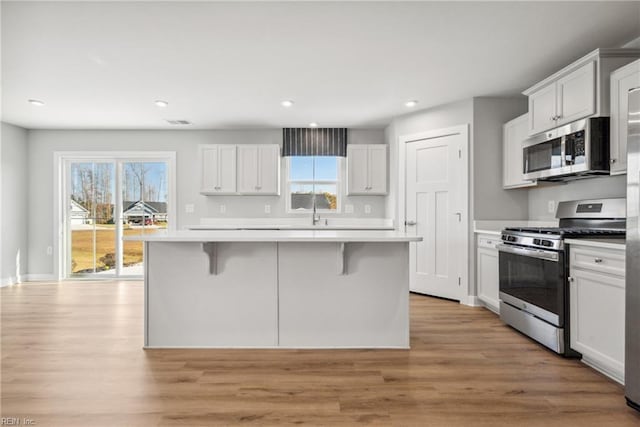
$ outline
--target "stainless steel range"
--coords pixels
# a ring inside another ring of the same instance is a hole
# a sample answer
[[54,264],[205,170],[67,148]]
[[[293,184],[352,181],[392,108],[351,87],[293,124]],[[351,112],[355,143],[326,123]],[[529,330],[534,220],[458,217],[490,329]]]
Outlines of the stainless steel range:
[[500,317],[506,323],[558,353],[568,356],[579,356],[569,345],[569,312],[568,279],[569,262],[568,249],[563,242],[565,238],[601,238],[624,237],[626,209],[625,198],[559,202],[555,217],[559,219],[559,227],[547,228],[532,227],[506,228],[501,235],[502,243],[498,245],[499,253],[499,273]]

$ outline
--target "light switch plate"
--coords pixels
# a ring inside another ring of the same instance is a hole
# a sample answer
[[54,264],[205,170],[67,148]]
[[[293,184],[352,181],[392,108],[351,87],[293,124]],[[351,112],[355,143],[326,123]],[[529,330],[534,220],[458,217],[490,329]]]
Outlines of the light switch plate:
[[364,209],[365,214],[370,214],[371,212],[371,205],[367,204],[365,204]]
[[555,201],[553,200],[549,200],[548,203],[548,213],[555,213]]
[[345,207],[345,213],[353,213],[354,211],[354,206],[351,204],[346,204]]
[[195,212],[195,205],[193,204],[186,204],[185,207],[185,213],[190,214]]

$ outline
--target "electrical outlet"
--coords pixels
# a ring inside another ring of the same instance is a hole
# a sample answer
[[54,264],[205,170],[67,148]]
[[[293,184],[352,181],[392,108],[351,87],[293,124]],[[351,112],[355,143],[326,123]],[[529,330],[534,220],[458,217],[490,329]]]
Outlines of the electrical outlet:
[[265,204],[264,209],[264,213],[266,214],[270,214],[271,212],[271,205],[267,204]]
[[225,204],[221,204],[219,208],[221,214],[225,214],[226,212],[226,206]]
[[349,214],[354,212],[354,206],[351,204],[347,204],[346,203],[344,212]]
[[195,205],[193,204],[186,204],[185,207],[185,213],[190,214],[194,213],[195,211]]
[[548,203],[548,213],[552,213],[551,214],[555,213],[555,201],[553,200],[549,200]]
[[367,204],[364,205],[364,210],[365,214],[370,214],[371,212],[371,205]]

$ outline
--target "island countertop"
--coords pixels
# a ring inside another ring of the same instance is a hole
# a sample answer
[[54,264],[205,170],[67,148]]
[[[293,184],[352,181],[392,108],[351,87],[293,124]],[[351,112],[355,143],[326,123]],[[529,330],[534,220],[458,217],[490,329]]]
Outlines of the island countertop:
[[192,230],[190,231],[178,231],[166,233],[159,233],[122,237],[126,241],[169,242],[346,242],[419,242],[423,238],[395,231],[361,230],[241,230],[231,230],[199,231]]

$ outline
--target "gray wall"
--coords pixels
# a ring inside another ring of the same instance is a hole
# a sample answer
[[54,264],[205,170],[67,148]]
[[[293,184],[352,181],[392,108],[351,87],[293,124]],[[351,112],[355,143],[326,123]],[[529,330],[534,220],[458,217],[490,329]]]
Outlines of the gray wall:
[[[53,273],[53,256],[47,255],[47,248],[53,245],[53,222],[50,214],[53,210],[52,180],[53,176],[53,154],[57,151],[175,151],[177,174],[177,228],[183,228],[187,225],[198,224],[201,217],[275,217],[296,216],[287,214],[284,193],[280,196],[204,196],[199,194],[199,183],[197,149],[198,144],[261,144],[281,144],[281,130],[265,130],[219,131],[215,130],[145,131],[47,130],[29,130],[29,169],[31,177],[29,188],[29,273],[48,274]],[[344,198],[342,203],[354,205],[354,213],[337,215],[344,217],[355,217],[364,216],[364,204],[370,204],[372,211],[367,217],[385,217],[385,196],[354,196]],[[384,143],[384,131],[375,130],[349,130],[349,143]],[[194,214],[185,214],[185,204],[195,204]],[[264,214],[264,204],[270,204],[272,212],[268,215]],[[219,214],[221,203],[227,206],[225,215]],[[285,177],[283,172],[282,186]]]
[[555,218],[555,213],[548,212],[548,207],[549,201],[554,201],[556,206],[558,202],[568,200],[577,200],[595,198],[626,197],[626,175],[609,177],[591,178],[570,182],[563,184],[544,184],[540,187],[530,188],[528,193],[529,201],[529,218],[532,220],[551,220]]
[[28,204],[28,184],[29,176],[27,167],[28,161],[28,154],[27,131],[22,128],[1,122],[0,149],[1,174],[0,183],[0,279],[3,285],[15,281],[19,276],[27,274],[28,256],[28,234],[27,230]]
[[527,191],[522,189],[514,190],[503,190],[503,136],[502,127],[504,123],[523,114],[527,111],[527,99],[523,96],[515,98],[474,98],[473,119],[473,142],[471,146],[472,155],[471,174],[472,178],[470,191],[473,195],[473,220],[528,219],[528,200]]

